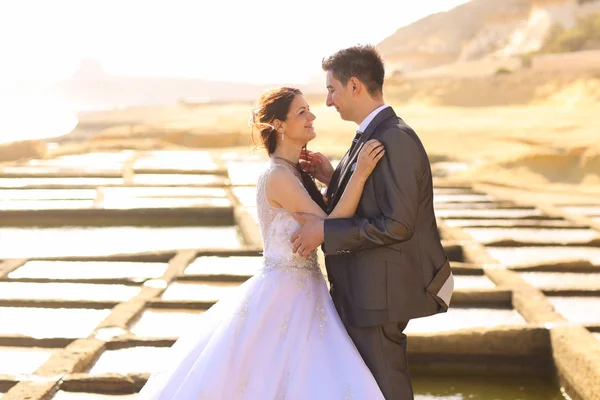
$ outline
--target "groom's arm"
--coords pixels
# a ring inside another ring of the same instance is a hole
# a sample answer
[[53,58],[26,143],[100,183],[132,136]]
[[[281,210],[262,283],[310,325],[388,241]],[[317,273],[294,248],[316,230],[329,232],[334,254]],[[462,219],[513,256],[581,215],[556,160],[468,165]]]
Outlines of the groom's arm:
[[414,233],[419,204],[419,189],[425,170],[425,159],[421,148],[412,138],[398,127],[384,131],[378,138],[383,143],[386,150],[386,154],[375,169],[371,177],[375,187],[377,205],[381,213],[377,216],[369,217],[356,216],[351,218],[335,219],[324,220],[324,242],[323,251],[328,255],[332,255],[365,250],[390,245],[411,239]]

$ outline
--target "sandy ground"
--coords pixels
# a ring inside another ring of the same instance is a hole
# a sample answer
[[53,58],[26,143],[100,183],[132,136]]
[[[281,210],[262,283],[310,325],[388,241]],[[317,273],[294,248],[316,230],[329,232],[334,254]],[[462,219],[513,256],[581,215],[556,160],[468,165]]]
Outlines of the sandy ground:
[[[388,81],[386,85],[387,101],[393,105],[396,111],[420,136],[432,160],[464,163],[453,177],[471,182],[480,182],[532,192],[549,193],[577,193],[598,198],[600,189],[600,76],[533,76],[529,74],[515,74],[507,77],[495,77],[484,80],[440,81]],[[80,125],[70,136],[80,138],[78,142],[56,148],[48,147],[45,155],[50,157],[66,153],[90,151],[109,148],[149,148],[206,147],[215,149],[234,146],[252,148],[251,131],[248,123],[252,102],[225,104],[174,105],[167,107],[144,107],[110,111],[84,113],[79,115]],[[340,157],[347,149],[356,127],[353,123],[342,121],[336,111],[325,106],[323,95],[306,96],[317,117],[315,124],[318,136],[308,147],[313,150],[321,151],[332,157]]]
[[[579,191],[600,194],[600,116],[597,112],[600,105],[560,106],[549,104],[503,107],[452,107],[412,104],[392,104],[397,112],[420,136],[432,161],[453,161],[467,164],[468,170],[456,174],[456,178],[479,182],[493,182],[505,185],[543,191]],[[183,145],[221,147],[237,144],[251,146],[251,131],[247,123],[247,117],[251,104],[202,107],[195,111],[185,110],[187,117],[179,119],[172,115],[174,122],[147,121],[159,142],[167,146]],[[340,157],[346,150],[356,128],[354,124],[340,120],[336,111],[318,104],[312,106],[318,119],[314,122],[319,136],[308,145],[310,149],[323,152],[332,157]],[[109,129],[92,142],[99,146],[128,137],[141,144],[135,130],[144,131],[140,124],[136,128],[118,127]],[[210,113],[210,122],[204,119]],[[195,125],[196,118],[202,122]]]

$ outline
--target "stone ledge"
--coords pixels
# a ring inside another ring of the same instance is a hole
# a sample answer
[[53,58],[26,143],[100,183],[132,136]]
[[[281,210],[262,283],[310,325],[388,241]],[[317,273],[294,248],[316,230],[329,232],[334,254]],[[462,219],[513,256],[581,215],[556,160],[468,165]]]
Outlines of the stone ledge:
[[575,225],[586,225],[591,228],[595,230],[600,231],[600,222],[594,221],[591,217],[584,215],[574,214],[563,210],[553,205],[544,204],[542,205],[538,205],[538,208],[547,214],[555,217],[559,217],[569,221]]
[[162,174],[169,175],[167,174],[188,175],[209,175],[228,176],[228,169],[221,167],[213,170],[209,169],[187,169],[183,170],[179,169],[163,168],[137,168],[133,167],[131,171],[135,174],[156,174],[158,175]]
[[511,288],[513,292],[512,302],[513,306],[523,317],[527,322],[540,324],[552,322],[564,322],[566,321],[561,315],[554,311],[554,307],[552,305],[540,290],[530,285],[519,276],[516,272],[503,269],[488,269],[484,272],[493,282],[504,287]]
[[28,261],[25,259],[8,259],[10,260],[5,260],[2,262],[0,262],[0,279],[6,279],[7,276],[12,272],[25,264]]
[[[16,168],[10,166],[8,171],[0,167],[0,178],[122,178],[122,172],[118,170],[85,170],[67,167],[42,166],[40,167],[26,167],[31,169],[30,170],[16,171],[11,171],[10,168]],[[43,171],[44,168],[59,168],[59,170],[49,171]],[[37,171],[32,170],[40,168]]]
[[474,264],[455,261],[451,263],[452,271],[454,275],[484,275],[484,270],[482,266]]
[[468,190],[475,194],[481,194],[485,192],[479,192],[475,190],[471,184],[465,184],[464,181],[451,178],[433,177],[433,183],[434,188],[449,189],[457,189]]
[[188,274],[180,276],[175,279],[179,282],[194,282],[198,281],[205,282],[237,282],[241,284],[252,277],[253,275],[249,274],[245,275],[219,274],[208,275],[192,274]]
[[0,143],[0,162],[10,162],[19,160],[20,161],[30,159],[37,159],[42,158],[46,155],[47,151],[46,145],[41,140],[26,140],[22,141],[19,141],[7,143]]
[[514,266],[510,267],[510,270],[521,272],[529,271],[550,272],[567,272],[590,273],[600,272],[600,265],[593,264],[587,260],[573,259],[575,260],[568,260],[554,261],[543,263],[538,263]]
[[45,382],[20,382],[11,388],[2,398],[2,400],[45,400],[52,397],[58,389],[59,381],[60,377],[56,377],[57,380]]
[[550,334],[554,361],[559,374],[561,384],[566,387],[569,393],[575,393],[579,398],[587,400],[596,400],[600,399],[600,341],[593,337],[591,333],[583,327],[558,327],[551,329]]
[[115,225],[148,226],[171,225],[177,222],[179,225],[210,226],[230,226],[235,224],[233,207],[215,207],[204,206],[200,207],[170,208],[101,209],[97,208],[79,209],[12,210],[0,210],[1,226],[46,226],[65,225],[88,226],[111,226]]
[[512,308],[512,291],[508,289],[500,287],[495,288],[477,289],[468,289],[454,290],[451,301],[451,307],[456,306],[472,306],[491,306],[495,307]]
[[548,288],[542,288],[541,290],[545,295],[552,296],[562,296],[585,297],[591,297],[600,296],[600,288],[590,289],[592,288],[574,288],[570,289]]
[[484,243],[486,247],[538,247],[542,248],[545,246],[577,247],[596,247],[600,246],[600,239],[595,239],[587,241],[562,243],[558,242],[543,242],[533,241],[529,242],[510,239],[502,239]]
[[121,302],[117,300],[106,301],[108,300],[78,300],[56,299],[29,299],[25,298],[23,299],[0,299],[0,306],[13,307],[28,307],[51,308],[75,308],[98,309],[105,309],[114,307]]
[[241,248],[235,249],[184,249],[174,250],[152,251],[132,253],[119,253],[111,255],[99,256],[67,256],[45,257],[32,257],[26,260],[21,260],[24,264],[27,260],[44,261],[78,261],[83,262],[87,261],[126,262],[158,262],[167,263],[180,252],[187,251],[195,251],[196,257],[209,256],[225,257],[234,256],[258,256],[262,255],[262,248],[243,246]]
[[496,376],[500,375],[505,376],[540,376],[547,377],[548,380],[554,379],[554,371],[550,354],[544,355],[535,355],[526,357],[520,356],[486,355],[462,356],[451,355],[445,356],[417,354],[410,354],[410,349],[408,359],[411,372],[426,374],[431,374],[435,376],[466,376],[472,379],[478,375],[485,376]]
[[[563,260],[563,261],[534,264],[518,267],[513,270],[494,268],[488,268],[484,271],[488,277],[497,284],[513,289],[513,303],[515,308],[526,320],[530,325],[535,324],[550,327],[549,335],[551,354],[561,383],[573,399],[600,400],[600,342],[586,329],[568,321],[556,311],[544,293],[553,294],[590,294],[595,295],[597,291],[557,291],[547,290],[543,292],[524,281],[516,271],[521,271],[596,272],[598,268],[587,261],[581,260]],[[541,217],[554,220],[564,219],[578,226],[587,226],[598,229],[594,224],[590,224],[590,219],[571,215],[555,207],[535,205],[544,213]],[[548,360],[548,365],[552,365],[552,360]]]
[[4,388],[9,388],[15,385],[19,382],[18,378],[12,375],[0,374],[0,389],[7,390],[9,390]]
[[59,279],[47,278],[7,278],[0,278],[0,282],[11,282],[34,283],[69,283],[92,284],[105,284],[135,286],[141,285],[146,281],[156,279],[151,277],[141,279],[135,278],[63,278]]
[[194,250],[184,250],[178,252],[169,262],[167,269],[161,278],[160,278],[168,283],[174,280],[179,276],[184,274],[185,269],[189,266],[192,261],[198,257],[198,252]]
[[24,335],[0,335],[0,346],[30,347],[53,348],[65,348],[77,339],[69,338],[36,338]]
[[104,348],[105,342],[95,339],[80,339],[75,341],[62,350],[59,351],[52,355],[49,360],[36,370],[35,374],[41,376],[51,376],[62,375],[73,372],[81,372],[91,362],[96,359]]
[[147,307],[159,309],[188,309],[203,310],[207,310],[216,303],[213,301],[208,301],[186,300],[160,300],[150,300],[146,303]]
[[442,243],[444,250],[450,261],[450,263],[455,262],[465,262],[465,255],[461,244],[454,241],[446,240],[442,240]]
[[119,328],[127,331],[131,322],[144,311],[146,303],[145,299],[134,298],[119,304],[112,309],[110,314],[97,326],[96,331],[108,328]]
[[84,262],[88,261],[117,262],[159,262],[166,263],[178,253],[174,250],[170,250],[168,251],[152,251],[136,253],[125,253],[102,256],[67,256],[45,257],[32,257],[28,260],[43,261],[71,261]]
[[106,343],[106,350],[116,350],[128,348],[141,346],[158,347],[171,347],[175,342],[177,338],[140,338],[131,336],[129,337],[117,338],[111,341]]
[[86,374],[70,374],[64,377],[61,387],[61,390],[77,392],[94,392],[108,394],[126,394],[137,393],[143,386],[149,377],[149,373],[139,374],[135,374],[131,373],[126,375],[114,374],[104,374],[95,376],[91,376]]
[[4,380],[3,375],[0,375],[0,393],[2,393],[6,392],[15,385],[16,385],[16,382],[11,379],[10,379],[7,377],[6,376]]
[[409,344],[409,353],[416,354],[453,355],[459,357],[465,355],[491,355],[516,357],[521,356],[550,356],[550,345],[549,330],[542,328],[524,326],[522,327],[500,327],[489,329],[467,329],[437,334],[424,334],[410,335]]

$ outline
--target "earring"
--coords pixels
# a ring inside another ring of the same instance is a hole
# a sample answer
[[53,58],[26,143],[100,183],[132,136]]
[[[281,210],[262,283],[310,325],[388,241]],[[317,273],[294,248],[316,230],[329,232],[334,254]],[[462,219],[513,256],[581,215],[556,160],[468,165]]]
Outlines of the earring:
[[282,142],[284,140],[285,134],[285,130],[282,130]]

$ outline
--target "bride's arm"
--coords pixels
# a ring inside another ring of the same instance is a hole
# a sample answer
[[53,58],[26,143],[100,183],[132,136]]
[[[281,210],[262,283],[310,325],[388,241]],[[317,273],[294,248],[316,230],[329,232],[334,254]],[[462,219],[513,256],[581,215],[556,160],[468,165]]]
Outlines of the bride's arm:
[[299,212],[313,214],[323,219],[327,218],[327,214],[314,202],[300,182],[293,173],[285,167],[281,166],[270,171],[266,184],[266,197],[268,202],[273,206],[284,209],[291,214]]
[[360,151],[357,162],[356,168],[349,181],[339,201],[334,209],[326,219],[345,218],[350,218],[354,216],[364,188],[365,183],[380,159],[383,157],[384,153],[383,145],[377,140],[369,140]]
[[353,173],[339,201],[333,211],[328,215],[326,219],[347,218],[353,217],[356,212],[367,178]]
[[353,217],[361,197],[365,182],[384,153],[382,144],[376,140],[371,140],[364,145],[359,155],[356,168],[337,205],[329,216],[313,201],[304,188],[291,172],[284,167],[276,168],[269,174],[266,186],[266,198],[273,206],[283,208],[290,213],[306,213],[316,215],[322,219],[341,218]]

